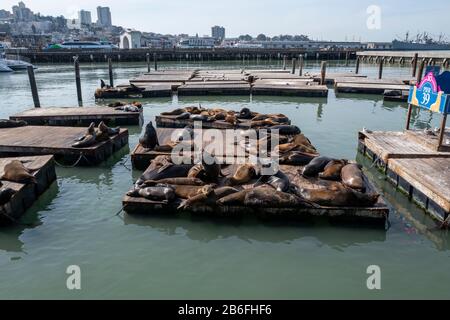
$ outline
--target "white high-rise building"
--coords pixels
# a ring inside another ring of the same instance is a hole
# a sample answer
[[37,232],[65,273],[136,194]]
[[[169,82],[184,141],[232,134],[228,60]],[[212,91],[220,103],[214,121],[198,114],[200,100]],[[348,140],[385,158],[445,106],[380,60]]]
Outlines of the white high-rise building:
[[90,25],[92,22],[91,13],[90,11],[80,10],[78,13],[78,18],[81,24],[84,25]]
[[110,8],[108,7],[104,7],[98,6],[97,9],[97,23],[99,26],[106,27],[110,27],[112,26],[112,22]]

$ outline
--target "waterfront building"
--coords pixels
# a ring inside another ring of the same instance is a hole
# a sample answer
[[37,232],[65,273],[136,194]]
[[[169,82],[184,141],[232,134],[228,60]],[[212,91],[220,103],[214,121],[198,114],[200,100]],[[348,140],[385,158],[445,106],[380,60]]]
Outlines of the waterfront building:
[[304,50],[313,49],[321,49],[325,50],[342,49],[364,49],[367,47],[360,42],[347,42],[325,41],[311,41],[279,40],[263,41],[253,40],[251,41],[240,41],[234,44],[234,47],[241,48],[251,48],[274,49],[306,49]]
[[224,40],[225,38],[225,28],[221,26],[213,26],[212,29],[212,33],[211,31],[212,38],[214,38],[220,40]]
[[112,21],[110,9],[109,7],[104,7],[98,6],[97,9],[97,23],[99,26],[106,27],[111,27],[112,25]]
[[141,48],[142,33],[140,31],[132,30],[125,30],[120,36],[120,41],[119,48],[122,49],[132,49]]
[[207,36],[201,37],[196,36],[194,37],[189,37],[183,38],[178,42],[177,46],[181,48],[211,48],[215,47],[216,39],[212,37],[205,37]]
[[81,23],[79,19],[66,19],[67,28],[70,30],[79,29],[77,30],[81,29]]
[[367,43],[366,44],[366,49],[371,50],[391,50],[393,46],[392,42],[369,42]]
[[80,24],[83,25],[90,25],[92,22],[91,13],[90,11],[80,10],[78,13],[78,19],[80,20]]
[[22,22],[28,22],[34,20],[34,14],[30,9],[26,7],[24,3],[22,1],[18,3],[18,5],[12,7],[13,15],[15,21]]

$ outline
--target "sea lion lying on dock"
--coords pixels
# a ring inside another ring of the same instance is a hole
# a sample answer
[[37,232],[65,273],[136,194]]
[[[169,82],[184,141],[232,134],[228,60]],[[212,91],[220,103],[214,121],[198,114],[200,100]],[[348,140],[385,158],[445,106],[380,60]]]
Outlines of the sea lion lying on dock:
[[217,199],[215,195],[214,190],[211,186],[204,186],[201,191],[200,193],[182,201],[180,205],[179,205],[177,209],[180,210],[184,209],[185,210],[191,207],[196,204],[213,205],[217,204],[216,203]]
[[146,186],[154,186],[158,184],[179,185],[199,186],[203,186],[206,184],[202,180],[195,178],[179,177],[181,178],[169,178],[157,180],[148,180],[144,182],[145,187]]
[[342,168],[341,175],[342,183],[350,188],[364,192],[365,190],[365,184],[364,182],[362,173],[361,168],[358,164],[348,164]]
[[289,177],[280,170],[274,175],[266,176],[261,176],[260,179],[252,186],[255,188],[262,185],[266,184],[272,187],[276,190],[278,191],[285,192],[289,191],[290,187],[290,182]]
[[17,160],[13,160],[4,166],[4,174],[0,179],[14,182],[27,184],[32,183],[37,184],[36,178],[31,174],[32,170],[26,168],[21,161]]
[[156,201],[160,201],[167,202],[167,203],[174,200],[175,198],[175,193],[173,188],[169,187],[147,187],[145,188],[138,188],[131,190],[127,193],[128,196],[133,197],[143,197],[149,200]]
[[0,119],[0,128],[13,128],[18,127],[27,126],[27,122],[22,120],[17,121],[13,120],[4,119]]
[[345,160],[333,160],[329,162],[328,162],[326,166],[324,168],[323,172],[319,173],[319,178],[326,180],[340,181],[341,179],[341,172],[342,168],[346,166],[348,162]]
[[278,133],[281,135],[296,135],[301,133],[301,132],[300,128],[294,125],[275,125],[268,128],[271,130],[278,130]]
[[136,182],[135,186],[141,186],[145,181],[152,180],[159,180],[171,178],[179,178],[186,177],[189,171],[192,167],[192,165],[188,165],[182,164],[178,165],[172,164],[173,165],[166,166],[158,169],[158,168],[145,172]]
[[[222,177],[221,168],[219,163],[215,157],[208,154],[204,154],[202,158],[202,162],[197,164],[192,167],[188,174],[188,178],[198,178],[204,181],[216,182],[221,175]],[[206,162],[205,158],[211,157]]]
[[9,202],[16,192],[16,191],[10,188],[1,188],[0,191],[0,206],[1,206]]
[[340,188],[335,190],[321,189],[300,189],[299,194],[307,200],[315,203],[322,206],[351,207],[371,207],[378,201],[379,195],[374,193],[370,194],[363,193],[349,188]]
[[217,200],[217,204],[219,205],[226,206],[239,206],[244,204],[245,198],[247,194],[252,190],[250,189],[245,189],[238,192],[233,193],[223,197],[221,199]]
[[305,201],[301,198],[293,194],[288,193],[274,190],[269,188],[264,188],[260,187],[251,190],[245,194],[244,204],[245,206],[261,208],[287,208],[308,207],[312,207],[309,203]]
[[296,151],[292,151],[280,157],[280,163],[285,164],[300,166],[308,165],[313,159],[317,157],[317,155],[316,154],[312,154]]
[[146,126],[144,134],[139,140],[139,142],[142,146],[143,147],[149,149],[154,149],[156,145],[157,147],[159,144],[156,130],[153,126],[152,122],[150,121]]
[[314,158],[309,164],[304,167],[301,173],[304,177],[313,177],[317,175],[324,170],[325,166],[331,161],[334,160],[330,158],[324,156],[321,156]]
[[232,186],[241,185],[246,183],[250,181],[254,178],[256,177],[256,170],[254,166],[250,164],[241,164],[236,170],[236,171],[232,177],[227,179],[225,183],[228,186]]
[[92,122],[89,127],[88,126],[87,132],[83,137],[79,138],[77,142],[72,145],[73,148],[85,148],[89,147],[93,145],[97,142],[96,140],[96,136],[95,123]]
[[158,184],[157,186],[162,187],[164,186],[172,188],[174,190],[176,197],[184,199],[188,199],[198,195],[199,194],[204,192],[204,190],[211,188],[211,189],[215,186],[211,185],[202,186],[182,185],[162,185]]

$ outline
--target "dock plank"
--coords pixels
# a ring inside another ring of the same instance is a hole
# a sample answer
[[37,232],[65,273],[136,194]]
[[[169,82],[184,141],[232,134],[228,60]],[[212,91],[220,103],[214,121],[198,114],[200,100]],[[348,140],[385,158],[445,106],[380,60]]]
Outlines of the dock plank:
[[385,90],[395,90],[404,91],[409,90],[410,86],[408,85],[395,84],[391,84],[361,83],[348,83],[340,82],[335,85],[336,92],[341,93],[351,93],[374,94],[383,94]]
[[139,125],[143,120],[143,112],[127,112],[108,107],[49,107],[47,108],[33,108],[10,116],[10,120],[24,120],[30,125],[52,125],[59,126],[76,125],[85,126],[92,122],[98,123],[103,121],[108,125],[114,124],[117,125]]

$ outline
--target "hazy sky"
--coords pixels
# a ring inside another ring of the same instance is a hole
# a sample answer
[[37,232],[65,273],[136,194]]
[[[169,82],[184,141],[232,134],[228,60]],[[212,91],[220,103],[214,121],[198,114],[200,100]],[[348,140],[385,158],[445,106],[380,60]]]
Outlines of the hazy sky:
[[[184,33],[204,35],[210,33],[210,27],[217,24],[226,27],[227,38],[247,33],[255,36],[260,33],[272,36],[282,34],[306,34],[315,39],[336,40],[389,41],[398,36],[402,38],[407,30],[414,35],[419,31],[426,31],[435,36],[444,32],[450,41],[450,23],[448,19],[450,4],[450,0],[431,0],[423,1],[401,0],[275,0],[125,0],[66,0],[62,1],[48,0],[29,0],[24,3],[35,12],[47,15],[63,15],[67,17],[76,17],[76,12],[80,9],[91,10],[94,22],[96,18],[96,5],[107,6],[111,8],[113,24],[145,31],[176,34]],[[368,29],[366,22],[368,18],[367,8],[372,5],[381,7],[381,29]],[[0,9],[10,9],[19,1],[1,0]]]

